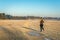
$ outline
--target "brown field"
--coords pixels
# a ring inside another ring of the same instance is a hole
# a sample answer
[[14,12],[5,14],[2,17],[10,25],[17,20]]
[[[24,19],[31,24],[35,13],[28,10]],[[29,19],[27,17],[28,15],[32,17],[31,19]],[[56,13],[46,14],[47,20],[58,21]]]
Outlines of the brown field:
[[60,40],[60,21],[54,20],[44,20],[44,27],[45,31],[41,32],[38,30],[40,30],[39,25],[39,20],[35,19],[37,20],[0,20],[0,40]]

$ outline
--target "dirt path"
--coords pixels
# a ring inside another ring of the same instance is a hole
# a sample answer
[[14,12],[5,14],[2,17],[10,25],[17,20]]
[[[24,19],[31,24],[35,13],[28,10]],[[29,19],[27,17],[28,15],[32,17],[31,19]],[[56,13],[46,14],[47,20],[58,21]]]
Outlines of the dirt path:
[[[27,39],[23,37],[24,36],[20,30],[18,30],[19,27],[16,28],[16,27],[12,27],[12,26],[8,28],[8,27],[3,27],[3,26],[0,26],[0,31],[2,31],[3,34],[2,35],[0,34],[0,40],[28,40]],[[24,30],[22,28],[26,29],[26,30],[30,30],[27,32],[25,31],[25,32],[22,32],[29,37],[30,40],[37,40],[38,39],[38,40],[53,40],[50,38],[45,37],[44,34],[41,34],[41,33],[34,29],[28,28],[27,27],[20,27],[20,29]],[[5,38],[5,39],[2,39],[2,38]],[[10,29],[10,28],[12,28]],[[3,36],[1,37],[1,36]],[[11,29],[12,29],[12,30]],[[1,33],[1,32],[0,32]],[[20,35],[21,34],[21,35]],[[22,38],[23,37],[23,38]]]

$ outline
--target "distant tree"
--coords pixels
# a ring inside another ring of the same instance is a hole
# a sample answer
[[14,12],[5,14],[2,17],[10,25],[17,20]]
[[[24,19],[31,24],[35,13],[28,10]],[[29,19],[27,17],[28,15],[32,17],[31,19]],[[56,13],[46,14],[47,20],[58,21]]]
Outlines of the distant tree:
[[12,17],[13,16],[9,15],[4,16],[7,18],[5,19],[12,19]]
[[5,19],[5,13],[0,13],[0,19]]

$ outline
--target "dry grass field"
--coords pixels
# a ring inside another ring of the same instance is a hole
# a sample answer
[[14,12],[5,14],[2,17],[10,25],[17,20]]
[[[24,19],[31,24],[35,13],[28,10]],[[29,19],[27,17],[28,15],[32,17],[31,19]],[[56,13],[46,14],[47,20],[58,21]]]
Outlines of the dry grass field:
[[42,32],[40,32],[39,23],[40,20],[36,20],[38,19],[34,20],[0,20],[0,40],[60,40],[60,21],[54,20],[44,20],[44,29],[46,29]]

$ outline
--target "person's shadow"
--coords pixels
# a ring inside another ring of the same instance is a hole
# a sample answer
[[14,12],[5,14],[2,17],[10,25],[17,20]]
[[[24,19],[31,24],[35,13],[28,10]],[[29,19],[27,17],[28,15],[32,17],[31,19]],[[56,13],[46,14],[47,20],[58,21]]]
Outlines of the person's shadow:
[[40,33],[40,31],[30,28],[26,27],[21,27],[29,30],[31,30],[26,34],[33,36],[40,36],[45,34]]
[[44,34],[40,33],[40,31],[30,28],[26,27],[21,27],[23,28],[31,30],[32,31],[27,32],[28,35],[33,36],[39,37],[44,36],[43,39],[44,40],[53,40],[53,39],[49,37]]
[[31,28],[25,27],[21,27],[23,28],[31,30],[38,32],[37,30]]

